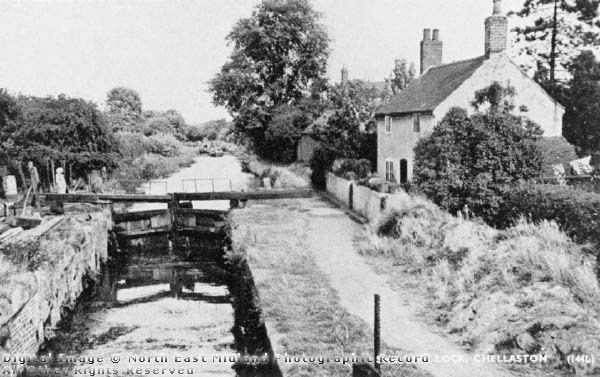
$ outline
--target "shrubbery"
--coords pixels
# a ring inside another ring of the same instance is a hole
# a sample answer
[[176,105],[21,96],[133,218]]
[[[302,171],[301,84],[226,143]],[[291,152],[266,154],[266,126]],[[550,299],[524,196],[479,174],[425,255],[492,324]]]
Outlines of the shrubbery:
[[509,226],[522,214],[533,221],[548,220],[555,220],[568,235],[578,242],[592,242],[600,245],[600,198],[599,194],[557,185],[524,184],[513,187],[505,193],[502,209],[492,221],[496,225],[504,227]]
[[182,147],[181,142],[175,138],[172,134],[165,134],[159,133],[146,138],[145,142],[147,151],[150,153],[156,154],[167,157],[172,157],[178,155]]
[[333,168],[333,173],[338,176],[347,179],[353,180],[357,180],[368,178],[372,171],[372,166],[370,161],[366,159],[342,159],[335,162]]
[[420,140],[415,148],[415,182],[420,190],[437,204],[453,213],[463,210],[465,206],[478,215],[488,219],[493,218],[502,206],[503,197],[512,184],[539,176],[541,169],[541,154],[537,142],[542,133],[538,125],[510,113],[512,89],[503,87],[496,83],[489,87],[475,93],[476,100],[473,105],[475,109],[484,104],[489,103],[489,110],[469,115],[465,109],[453,108],[434,129],[431,135]]

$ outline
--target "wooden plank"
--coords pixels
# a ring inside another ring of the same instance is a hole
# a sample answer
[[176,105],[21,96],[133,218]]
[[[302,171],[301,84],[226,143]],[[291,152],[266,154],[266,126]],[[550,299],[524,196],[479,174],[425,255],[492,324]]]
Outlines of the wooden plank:
[[171,195],[155,195],[133,194],[69,194],[47,193],[44,195],[46,201],[67,202],[73,202],[96,203],[100,201],[125,202],[161,202],[165,203],[171,201]]
[[142,237],[148,235],[155,234],[166,233],[171,231],[171,226],[164,226],[166,227],[156,228],[146,229],[126,231],[121,231],[117,232],[117,235],[127,237],[131,237],[133,238],[138,237]]
[[115,202],[149,202],[157,203],[155,202],[164,203],[169,203],[172,199],[171,195],[155,195],[133,194],[100,194],[99,197],[102,200],[107,200]]
[[281,199],[304,198],[308,198],[313,196],[313,191],[309,189],[297,189],[293,190],[268,190],[260,191],[238,192],[217,192],[195,193],[173,193],[175,201],[188,200],[192,201],[215,200],[258,200]]
[[313,196],[313,191],[310,189],[296,189],[292,190],[268,190],[243,192],[239,191],[223,192],[181,193],[174,193],[171,195],[154,195],[132,194],[63,194],[49,193],[45,194],[46,201],[67,202],[78,202],[95,203],[100,200],[104,200],[116,202],[157,202],[166,203],[171,202],[172,198],[178,201],[194,201],[217,200],[258,200],[281,199],[308,198]]
[[113,222],[133,221],[149,219],[155,216],[169,216],[169,210],[165,209],[159,210],[137,211],[133,212],[113,213]]
[[94,202],[99,200],[99,196],[96,194],[65,194],[51,193],[42,194],[46,201],[64,202],[79,203],[87,203]]

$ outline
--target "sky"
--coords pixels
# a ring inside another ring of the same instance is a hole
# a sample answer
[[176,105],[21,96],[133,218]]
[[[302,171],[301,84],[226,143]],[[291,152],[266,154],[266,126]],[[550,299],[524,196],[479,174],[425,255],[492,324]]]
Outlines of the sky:
[[[213,105],[206,84],[219,70],[232,51],[224,39],[238,19],[248,17],[259,0],[36,0],[0,0],[0,87],[15,93],[40,96],[64,94],[96,102],[102,107],[109,89],[120,85],[134,89],[141,95],[144,110],[158,110],[177,109],[191,125],[228,116],[226,110]],[[439,28],[444,47],[444,63],[483,55],[484,20],[492,11],[492,0],[312,0],[313,7],[322,14],[322,19],[331,39],[328,75],[332,81],[339,81],[341,67],[346,66],[351,78],[380,81],[389,75],[396,58],[404,58],[415,63],[418,70],[419,44],[424,28]],[[524,0],[504,0],[503,10],[517,9]]]

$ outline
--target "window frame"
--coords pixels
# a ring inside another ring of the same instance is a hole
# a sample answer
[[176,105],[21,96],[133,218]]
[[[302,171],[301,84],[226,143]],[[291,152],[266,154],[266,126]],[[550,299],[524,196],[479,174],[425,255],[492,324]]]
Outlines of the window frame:
[[384,119],[384,123],[385,133],[389,134],[391,132],[393,120],[394,119],[390,116],[385,116]]
[[385,178],[386,182],[396,183],[395,177],[394,164],[394,160],[388,157],[385,161]]
[[416,113],[412,115],[413,127],[413,132],[418,133],[422,132],[421,131],[421,114],[417,113]]

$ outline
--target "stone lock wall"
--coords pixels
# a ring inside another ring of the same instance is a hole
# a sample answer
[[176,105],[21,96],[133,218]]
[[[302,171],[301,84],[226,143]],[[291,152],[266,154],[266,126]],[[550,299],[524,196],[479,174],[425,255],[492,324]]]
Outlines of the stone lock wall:
[[19,238],[2,245],[2,256],[0,263],[8,272],[0,278],[6,282],[0,292],[0,352],[8,354],[35,354],[46,338],[51,338],[53,330],[66,312],[74,307],[85,286],[86,276],[95,279],[108,255],[108,222],[106,213],[97,212],[75,216],[65,216],[52,227],[42,234],[35,234],[35,229],[21,234]]

